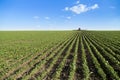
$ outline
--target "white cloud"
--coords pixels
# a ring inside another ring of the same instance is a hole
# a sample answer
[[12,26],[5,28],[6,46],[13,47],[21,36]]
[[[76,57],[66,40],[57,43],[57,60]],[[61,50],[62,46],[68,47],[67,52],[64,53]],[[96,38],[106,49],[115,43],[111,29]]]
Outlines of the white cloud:
[[65,18],[70,19],[72,18],[69,16]]
[[68,11],[69,9],[69,7],[65,7],[65,10]]
[[46,20],[49,20],[51,18],[49,17],[45,17]]
[[89,7],[86,5],[82,4],[78,4],[76,5],[71,7],[67,7],[66,6],[65,11],[71,11],[77,14],[81,14],[81,13],[85,12],[99,8],[98,4],[94,4],[94,5]]
[[35,19],[39,19],[39,16],[34,16],[33,18]]
[[99,4],[95,4],[92,6],[88,8],[95,10],[93,9],[99,8],[98,5]]
[[71,11],[77,13],[75,14],[80,14],[80,13],[88,11],[88,7],[87,9],[86,6],[87,5],[81,4],[74,6],[68,9]]
[[78,4],[81,2],[79,0],[75,3]]

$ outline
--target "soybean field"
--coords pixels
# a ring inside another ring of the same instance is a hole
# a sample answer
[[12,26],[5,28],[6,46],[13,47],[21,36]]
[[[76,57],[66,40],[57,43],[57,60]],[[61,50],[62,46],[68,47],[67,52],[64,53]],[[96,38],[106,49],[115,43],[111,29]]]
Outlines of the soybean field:
[[120,31],[84,31],[80,30],[82,31],[0,31],[0,80],[120,80]]

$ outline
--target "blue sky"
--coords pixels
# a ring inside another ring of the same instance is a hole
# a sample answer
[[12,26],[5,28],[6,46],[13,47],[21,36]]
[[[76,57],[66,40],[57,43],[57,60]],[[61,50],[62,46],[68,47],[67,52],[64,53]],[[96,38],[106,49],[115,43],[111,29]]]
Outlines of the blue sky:
[[83,29],[92,30],[120,30],[120,0],[0,0],[0,30],[70,30],[75,29],[79,27]]

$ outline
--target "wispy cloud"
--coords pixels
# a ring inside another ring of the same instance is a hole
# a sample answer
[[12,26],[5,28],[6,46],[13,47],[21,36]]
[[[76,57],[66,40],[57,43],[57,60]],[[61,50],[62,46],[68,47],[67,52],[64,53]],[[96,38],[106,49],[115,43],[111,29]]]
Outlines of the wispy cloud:
[[36,25],[37,29],[38,28],[42,27],[40,25]]
[[94,4],[93,6],[89,7],[88,6],[88,10],[93,10],[97,8],[99,8],[98,4]]
[[69,16],[65,18],[70,19],[72,18]]
[[49,17],[45,17],[46,20],[49,20],[51,18]]
[[80,2],[80,0],[76,1],[76,4],[79,4]]
[[37,16],[32,17],[35,19],[39,19],[41,17]]
[[67,11],[71,11],[77,14],[79,14],[92,10],[99,8],[98,4],[95,4],[91,6],[88,6],[84,4],[78,4],[76,5],[75,5],[71,7],[65,7],[65,9],[63,10]]
[[113,9],[117,8],[115,6],[110,6],[109,8]]
[[65,7],[65,9],[63,10],[68,11],[69,9],[69,7]]

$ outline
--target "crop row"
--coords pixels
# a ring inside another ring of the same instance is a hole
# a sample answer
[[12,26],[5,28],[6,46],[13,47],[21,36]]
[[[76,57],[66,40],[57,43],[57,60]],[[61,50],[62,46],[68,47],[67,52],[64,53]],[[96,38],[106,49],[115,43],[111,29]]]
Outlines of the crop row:
[[[16,59],[11,59],[10,57],[7,61],[8,56],[7,58],[4,57],[8,54],[2,55],[1,60],[0,66],[1,65],[5,65],[3,67],[1,66],[0,71],[0,79],[3,80],[13,80],[11,79],[20,80],[120,80],[120,51],[119,40],[118,35],[112,32],[103,32],[103,33],[92,31],[72,31],[67,33],[55,32],[58,35],[50,35],[55,37],[50,38],[50,40],[44,40],[44,36],[43,36],[41,40],[43,40],[41,44],[45,44],[40,50],[38,49],[40,45],[39,44],[38,37],[33,37],[37,40],[38,46],[37,45],[35,41],[35,44],[33,39],[33,45],[38,47],[37,48],[37,50],[33,53],[24,54],[24,56],[18,57],[20,56],[18,54]],[[9,60],[17,60],[13,62],[11,62],[11,64],[7,65],[8,62],[9,64]],[[117,37],[117,41],[114,40],[116,39],[111,39],[116,35]],[[111,36],[113,37],[108,36],[107,37],[108,33],[114,34]],[[8,40],[9,43],[14,45],[13,43]],[[1,61],[5,61],[3,60],[7,60],[6,63]],[[14,42],[19,44],[19,41]],[[15,55],[11,56],[15,58]],[[45,33],[40,33],[44,35]],[[38,35],[38,33],[33,33],[36,34]],[[3,38],[2,43],[4,42]],[[23,32],[26,34],[28,33]],[[6,44],[5,43],[4,48]],[[3,50],[2,47],[1,50]],[[20,41],[23,42],[25,41]],[[12,49],[13,51],[13,46]]]

